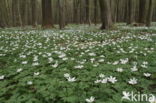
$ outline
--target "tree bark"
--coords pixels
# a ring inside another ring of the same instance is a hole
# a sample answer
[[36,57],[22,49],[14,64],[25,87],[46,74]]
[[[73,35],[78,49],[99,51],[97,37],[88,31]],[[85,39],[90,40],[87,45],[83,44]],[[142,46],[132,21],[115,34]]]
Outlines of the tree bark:
[[139,16],[138,23],[140,23],[145,24],[147,12],[146,14],[146,0],[139,0]]
[[149,2],[148,13],[146,22],[146,26],[149,26],[147,27],[151,26],[152,17],[153,11],[153,0],[149,0]]
[[64,8],[65,4],[65,1],[63,0],[58,0],[59,10],[59,25],[60,29],[63,29],[65,26],[65,6]]
[[45,28],[49,28],[53,27],[52,16],[52,11],[51,0],[42,0],[42,27]]
[[37,14],[36,6],[36,2],[37,4],[36,0],[31,0],[32,12],[31,10],[32,16],[32,26],[36,26],[37,24],[37,20],[36,15],[37,17],[36,12]]
[[97,0],[94,0],[94,23],[96,26],[97,22],[97,18],[98,14],[97,11],[98,13],[97,9],[98,10],[97,6],[98,8],[97,3],[98,5]]
[[19,0],[15,0],[12,2],[12,6],[13,20],[13,26],[22,26],[22,23],[20,11],[20,7],[19,4],[20,6],[20,1]]
[[128,25],[133,23],[133,16],[134,18],[133,13],[133,7],[134,3],[133,5],[133,0],[128,0],[127,7],[128,10],[127,15],[127,23]]
[[110,29],[113,25],[111,13],[110,4],[109,0],[99,0],[100,7],[101,11],[101,18],[102,24],[101,29]]
[[86,12],[86,21],[85,22],[90,25],[91,24],[90,17],[90,0],[85,0],[86,6],[85,4],[86,8],[85,6]]

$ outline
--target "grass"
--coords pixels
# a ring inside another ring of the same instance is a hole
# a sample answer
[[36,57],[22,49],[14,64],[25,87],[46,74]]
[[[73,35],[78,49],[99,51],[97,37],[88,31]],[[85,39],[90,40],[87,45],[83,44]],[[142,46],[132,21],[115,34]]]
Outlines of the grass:
[[120,24],[117,30],[107,31],[101,31],[97,29],[99,27],[81,25],[77,26],[73,25],[69,26],[64,30],[56,30],[58,29],[50,30],[22,30],[17,28],[7,29],[1,29],[0,32],[0,97],[0,103],[85,103],[89,102],[100,103],[135,103],[135,101],[126,100],[122,100],[123,95],[123,91],[129,92],[153,94],[156,95],[156,57],[156,27],[154,26],[150,28],[140,27],[134,27],[124,26]]

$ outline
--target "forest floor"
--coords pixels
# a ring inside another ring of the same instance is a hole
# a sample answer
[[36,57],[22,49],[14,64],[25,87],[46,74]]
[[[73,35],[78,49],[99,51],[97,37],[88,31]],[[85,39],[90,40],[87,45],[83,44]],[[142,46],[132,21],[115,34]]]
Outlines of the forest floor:
[[133,93],[138,95],[145,94],[151,94],[156,96],[156,26],[148,28],[144,27],[132,27],[119,24],[116,29],[109,31],[101,31],[97,29],[100,27],[81,25],[77,26],[73,25],[69,26],[64,30],[37,30],[33,29],[29,30],[22,30],[17,28],[5,29],[0,29],[0,103],[93,103],[136,103],[134,102],[148,103],[147,100],[142,101],[140,100],[131,98]]

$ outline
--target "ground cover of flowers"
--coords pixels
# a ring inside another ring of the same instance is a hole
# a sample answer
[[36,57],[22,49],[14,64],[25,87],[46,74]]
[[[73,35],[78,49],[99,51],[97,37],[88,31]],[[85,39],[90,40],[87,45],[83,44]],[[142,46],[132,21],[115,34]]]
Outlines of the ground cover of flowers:
[[118,30],[105,31],[101,31],[84,25],[75,27],[71,26],[64,30],[30,30],[8,29],[1,29],[0,32],[0,103],[134,103],[127,100],[122,100],[124,90],[125,91],[130,91],[156,94],[156,27],[146,28],[142,27],[138,28],[120,26]]

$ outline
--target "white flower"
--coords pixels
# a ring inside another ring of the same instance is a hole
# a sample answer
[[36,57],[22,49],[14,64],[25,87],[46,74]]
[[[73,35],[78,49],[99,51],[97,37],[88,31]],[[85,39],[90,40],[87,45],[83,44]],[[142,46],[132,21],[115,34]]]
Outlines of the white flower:
[[36,62],[31,65],[33,66],[38,66],[39,64],[40,63]]
[[33,61],[38,61],[38,56],[34,56]]
[[37,76],[41,73],[38,72],[34,72],[34,76]]
[[149,102],[152,103],[156,103],[156,97],[153,95],[149,98]]
[[131,68],[131,71],[134,72],[138,71],[138,68],[135,66]]
[[133,78],[129,80],[128,83],[133,85],[137,84],[137,79],[135,78]]
[[92,66],[96,67],[100,64],[95,64]]
[[69,77],[66,79],[70,82],[75,82],[76,81],[75,77]]
[[127,58],[125,59],[120,59],[122,65],[123,64],[124,64],[128,63],[129,59]]
[[125,99],[130,100],[130,96],[131,96],[129,92],[123,91],[123,95],[122,99]]
[[106,57],[103,55],[99,56],[102,57]]
[[3,80],[5,77],[6,76],[2,75],[0,76],[0,80]]
[[101,83],[105,83],[104,84],[108,82],[108,78],[104,78],[106,79],[102,79],[101,82]]
[[115,65],[116,65],[120,62],[118,61],[116,61],[112,64]]
[[146,65],[149,63],[145,61],[144,60],[143,64]]
[[100,59],[99,62],[104,62],[104,59]]
[[60,55],[59,54],[59,58],[63,58],[67,55],[63,53]]
[[100,79],[101,78],[104,78],[106,76],[103,74],[99,74]]
[[86,102],[91,103],[93,103],[95,101],[95,97],[91,96],[90,98],[86,99]]
[[18,69],[17,70],[18,73],[22,71],[24,69],[20,68]]
[[109,78],[108,76],[108,81],[114,84],[116,81],[117,83],[117,81],[116,77],[110,76]]
[[28,85],[32,85],[34,83],[32,81],[28,81],[27,83]]
[[53,62],[53,58],[49,57],[51,58],[48,58],[48,62],[49,60],[48,64],[49,63]]
[[148,67],[144,64],[140,66],[143,68],[147,68]]
[[55,68],[58,67],[58,62],[57,61],[54,65],[50,65]]
[[76,69],[81,69],[85,66],[81,65],[78,65],[73,67]]
[[64,76],[65,78],[69,78],[70,76],[70,74],[69,73],[65,73]]
[[75,58],[71,58],[72,61],[76,59]]
[[101,82],[101,80],[97,80],[93,82],[96,83],[96,84]]
[[92,56],[96,56],[96,54],[94,53],[90,53],[87,55]]
[[83,64],[87,61],[81,61],[78,63]]
[[69,58],[65,57],[61,59],[64,61],[69,60],[67,59]]
[[20,64],[27,64],[29,62],[26,61],[24,61]]
[[146,77],[150,77],[152,75],[149,73],[144,73],[145,78]]
[[92,58],[90,60],[92,64],[95,60],[95,58]]
[[119,72],[123,72],[123,69],[121,68],[117,68],[117,70],[115,71]]
[[53,55],[51,53],[47,53],[48,57],[49,56]]
[[75,77],[71,77],[69,73],[65,73],[64,76],[69,82],[72,82],[76,81]]
[[26,55],[20,55],[20,58],[26,58]]
[[111,64],[111,62],[107,62],[107,64]]

